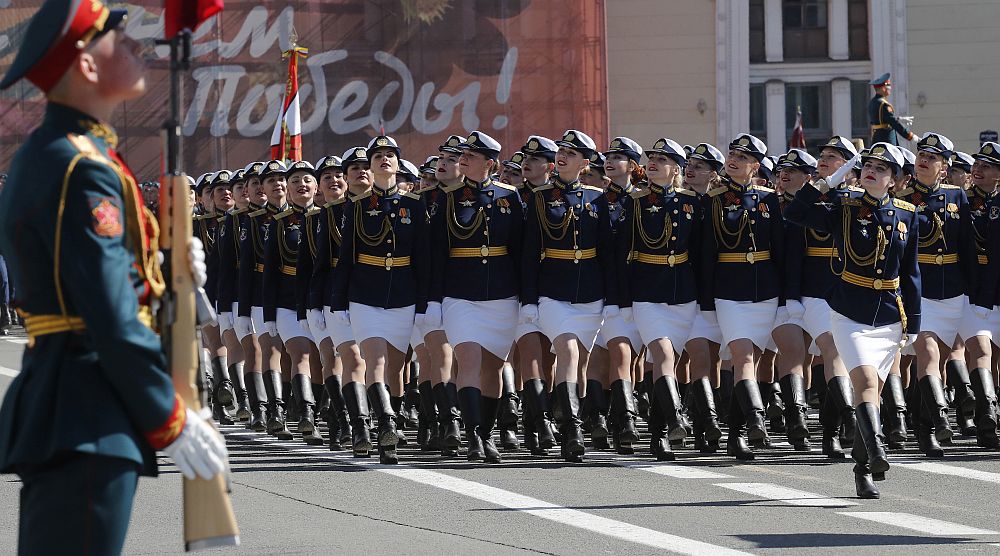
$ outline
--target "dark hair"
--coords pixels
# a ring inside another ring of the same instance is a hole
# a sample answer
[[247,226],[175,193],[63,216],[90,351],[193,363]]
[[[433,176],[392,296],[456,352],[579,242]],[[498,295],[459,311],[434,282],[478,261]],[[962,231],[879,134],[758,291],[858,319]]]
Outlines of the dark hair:
[[637,162],[635,164],[635,169],[631,173],[631,183],[636,184],[641,183],[647,179],[645,168]]

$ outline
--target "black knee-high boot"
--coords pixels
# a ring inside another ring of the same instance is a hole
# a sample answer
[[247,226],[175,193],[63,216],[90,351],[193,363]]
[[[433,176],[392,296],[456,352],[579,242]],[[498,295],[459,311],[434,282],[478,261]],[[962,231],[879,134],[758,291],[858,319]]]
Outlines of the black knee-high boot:
[[735,384],[734,394],[742,411],[747,430],[748,439],[752,442],[758,440],[764,440],[767,436],[764,418],[764,408],[759,389],[755,380],[742,380]]
[[369,433],[368,422],[370,412],[366,389],[364,384],[359,382],[351,382],[343,386],[342,391],[352,427],[352,448],[354,457],[369,458],[372,445]]
[[461,441],[461,434],[459,426],[459,415],[457,393],[453,396],[453,389],[448,387],[454,384],[439,383],[433,386],[433,395],[438,411],[442,456],[449,457],[457,456]]
[[852,457],[855,462],[853,470],[855,479],[856,493],[859,498],[866,499],[879,499],[880,493],[874,482],[863,437],[859,435],[852,448]]
[[609,426],[602,409],[608,404],[601,381],[594,379],[588,379],[586,385],[586,395],[581,401],[583,408],[583,428],[588,429],[595,449],[608,449]]
[[842,447],[839,434],[841,421],[841,413],[840,408],[834,400],[834,396],[828,393],[823,398],[822,404],[820,408],[819,419],[822,429],[822,453],[832,459],[844,459],[846,455]]
[[292,433],[287,429],[283,385],[280,371],[269,370],[265,372],[265,384],[271,388],[268,389],[269,401],[269,405],[268,409],[269,419],[267,425],[268,433],[273,435],[282,440],[292,440]]
[[292,376],[292,382],[295,393],[295,397],[300,401],[300,414],[298,424],[298,430],[306,444],[313,445],[318,445],[323,443],[323,438],[319,433],[315,426],[315,414],[316,402],[309,376],[302,374],[296,374]]
[[994,450],[1000,450],[1000,439],[997,434],[998,416],[998,401],[991,371],[985,368],[975,368],[971,377],[971,386],[976,396],[976,405],[977,445]]
[[695,446],[701,453],[715,453],[719,448],[719,441],[723,434],[718,421],[718,415],[715,403],[715,397],[708,377],[703,377],[692,382],[690,387],[693,392],[691,413],[694,420]]
[[229,375],[235,379],[235,391],[237,408],[235,416],[237,420],[244,421],[248,421],[251,417],[250,404],[244,374],[244,362],[238,362],[229,366]]
[[886,379],[882,394],[882,409],[881,414],[884,425],[883,429],[886,433],[889,448],[895,450],[903,449],[907,437],[906,420],[906,401],[901,376],[890,373]]
[[267,429],[267,417],[268,394],[262,372],[256,372],[250,371],[246,372],[245,381],[250,399],[251,418],[247,427],[256,432],[265,432]]
[[579,420],[580,402],[576,383],[562,382],[554,388],[555,397],[561,407],[562,418],[559,425],[562,436],[562,457],[568,462],[580,462],[585,451],[584,439]]
[[841,445],[846,448],[852,446],[855,435],[856,423],[856,419],[853,400],[853,390],[849,378],[844,376],[835,376],[827,384],[826,395],[828,398],[832,396],[834,404],[840,415],[840,420],[841,428],[843,432],[840,439]]
[[[325,416],[328,426],[328,446],[331,451],[338,451],[343,449],[343,445],[350,442],[349,421],[347,415],[345,398],[343,397],[341,380],[339,376],[332,375],[324,380],[324,386],[328,395],[329,403]],[[346,439],[344,437],[345,427],[349,428]]]
[[518,418],[517,412],[519,403],[519,399],[516,390],[514,370],[510,365],[504,365],[502,371],[502,397],[500,397],[497,421],[500,431],[501,446],[506,450],[511,451],[519,449],[520,445],[516,435]]
[[976,435],[976,426],[974,421],[976,404],[976,395],[971,385],[970,374],[964,360],[957,360],[951,359],[946,362],[945,366],[948,386],[954,389],[954,404],[957,422],[959,430],[963,435],[972,436]]
[[458,399],[465,431],[465,438],[468,450],[467,455],[468,461],[478,461],[483,459],[483,447],[479,432],[482,418],[481,413],[481,390],[473,387],[465,387],[458,390]]
[[857,406],[856,411],[859,435],[863,441],[869,467],[875,481],[884,480],[884,476],[889,467],[889,463],[881,440],[883,436],[881,428],[881,422],[878,407],[871,403],[862,403]]
[[525,408],[531,413],[535,433],[538,437],[538,448],[540,453],[535,455],[544,455],[544,451],[552,448],[557,444],[554,435],[548,394],[545,382],[541,379],[530,379],[524,383]]
[[913,372],[911,376],[911,385],[907,392],[907,402],[916,433],[919,450],[929,457],[938,458],[943,457],[944,453],[934,433],[934,426],[927,407],[923,402],[923,395]]
[[393,411],[388,388],[384,383],[374,383],[368,387],[367,393],[373,416],[378,422],[378,433],[377,442],[380,460],[381,464],[393,464],[398,463],[396,448],[399,441],[395,421],[396,416]]
[[235,408],[235,394],[231,379],[229,375],[226,356],[215,356],[210,359],[212,391],[212,408],[213,416],[220,424],[229,425],[234,424],[234,421],[227,408]]
[[487,397],[480,395],[481,421],[479,429],[479,435],[482,442],[483,450],[483,456],[486,463],[501,463],[501,456],[492,438],[492,435],[499,415],[501,404],[501,399]]
[[663,411],[660,403],[651,403],[650,406],[647,423],[650,436],[650,451],[657,461],[671,461],[675,459],[675,455],[672,451],[667,435],[667,425],[663,415]]
[[945,400],[942,380],[935,376],[925,376],[917,382],[920,389],[922,402],[927,411],[927,415],[933,428],[936,439],[940,442],[946,442],[951,440],[953,433],[947,418],[947,404]]
[[795,374],[790,374],[780,378],[782,393],[784,397],[784,413],[786,425],[786,436],[797,451],[808,450],[808,442],[809,432],[806,422],[808,408],[807,403],[803,377]]
[[687,432],[682,423],[680,414],[681,406],[677,378],[670,376],[662,376],[654,382],[654,395],[656,403],[659,407],[661,416],[668,429],[668,440],[673,441],[683,440],[686,436]]
[[[434,399],[433,387],[430,380],[420,382],[418,386],[419,392],[420,413],[418,422],[418,443],[423,451],[433,451],[440,450],[440,431],[438,425],[438,411]],[[422,437],[424,442],[419,442]]]
[[[634,450],[632,445],[640,440],[636,425],[636,420],[638,416],[638,410],[633,393],[633,386],[631,381],[617,380],[611,384],[611,405],[613,412],[615,447],[619,454],[631,454]],[[654,400],[650,399],[651,408]]]
[[737,460],[744,461],[749,461],[753,460],[755,456],[748,444],[745,428],[746,420],[737,398],[739,398],[735,393],[729,397],[730,405],[728,413],[729,431],[727,446],[727,454],[731,456],[735,456]]

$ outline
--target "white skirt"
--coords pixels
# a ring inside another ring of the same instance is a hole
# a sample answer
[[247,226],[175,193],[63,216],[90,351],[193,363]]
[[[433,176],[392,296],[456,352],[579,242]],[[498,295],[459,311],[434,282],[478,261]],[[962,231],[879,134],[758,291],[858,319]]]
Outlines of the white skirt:
[[558,301],[545,297],[540,297],[538,309],[539,313],[538,324],[541,331],[544,335],[553,340],[562,334],[572,334],[580,341],[588,352],[592,351],[594,345],[603,320],[603,300],[587,303],[573,303]]
[[443,322],[442,325],[432,327],[425,324],[418,325],[418,333],[420,337],[420,343],[424,343],[424,338],[431,333],[439,331],[444,331]]
[[609,341],[615,338],[623,337],[628,339],[633,350],[637,352],[641,349],[644,344],[641,339],[637,326],[635,322],[626,322],[620,315],[609,319],[605,319],[598,334],[596,341],[597,345],[601,347],[607,347]]
[[233,313],[229,311],[219,312],[217,315],[217,322],[219,326],[220,330],[220,335],[225,333],[228,330],[232,330],[234,325],[233,318]]
[[359,345],[365,340],[372,338],[383,338],[396,349],[401,352],[406,352],[414,325],[415,305],[400,308],[388,309],[350,302],[349,311],[353,336]]
[[985,317],[981,317],[974,312],[971,304],[967,304],[964,310],[962,322],[959,327],[959,335],[963,340],[967,340],[976,336],[983,336],[992,340],[1000,339],[1000,311],[996,308],[989,310]]
[[835,311],[831,311],[831,331],[839,353],[846,367],[850,371],[860,366],[870,366],[875,368],[880,379],[884,382],[892,367],[895,355],[900,351],[900,342],[903,337],[901,323],[896,323],[875,328],[852,320]]
[[346,343],[354,342],[354,333],[351,325],[345,324],[334,316],[329,306],[325,306],[323,311],[326,327],[326,334],[331,340],[335,350],[340,346]]
[[263,307],[253,306],[251,309],[251,318],[255,334],[259,336],[266,333],[266,329],[263,314]]
[[[698,310],[695,316],[688,336],[687,341],[702,338],[718,344],[722,344],[722,334],[718,323],[717,318],[707,318],[704,311]],[[712,311],[712,316],[717,317],[716,313]]]
[[420,345],[424,344],[424,339],[420,332],[421,327],[416,325],[413,328],[409,342],[409,346],[415,350]]
[[774,327],[778,304],[778,299],[774,298],[762,302],[736,301],[720,299],[715,300],[717,316],[723,340],[720,355],[720,359],[728,359],[731,355],[728,344],[739,339],[748,339],[759,349],[766,349],[771,339],[771,332]]
[[282,308],[278,308],[276,315],[276,327],[282,342],[286,342],[294,338],[301,337],[309,340],[315,342],[311,333],[298,319],[295,310]]
[[462,343],[471,342],[478,344],[497,357],[505,360],[510,352],[514,339],[519,307],[516,298],[482,301],[471,301],[447,297],[442,302],[442,321],[446,335],[453,348]]
[[518,323],[515,328],[515,341],[520,339],[524,336],[531,333],[541,333],[541,330],[538,325],[537,320],[536,322],[524,323]]
[[932,332],[945,344],[949,346],[953,344],[961,326],[964,313],[968,304],[968,298],[964,296],[959,296],[948,299],[938,300],[921,298],[921,332]]
[[794,325],[801,329],[804,329],[804,323],[801,317],[790,318],[787,306],[779,306],[777,309],[775,318],[774,327],[766,348],[767,350],[776,353],[780,352],[779,351],[774,338],[773,332],[780,327],[787,325]]
[[693,301],[679,305],[671,305],[663,303],[637,302],[633,303],[633,318],[643,345],[648,345],[660,339],[669,339],[675,352],[680,353],[683,349],[699,313],[697,303]]
[[233,324],[233,328],[237,335],[237,339],[241,342],[248,336],[255,333],[255,329],[253,323],[251,314],[251,320],[249,330],[241,330],[240,327],[236,326],[236,322],[239,317],[239,306],[238,302],[234,302],[232,306]]
[[816,343],[816,339],[823,334],[830,332],[830,322],[832,310],[825,299],[810,297],[803,297],[801,301],[804,308],[804,312],[802,320],[804,324],[803,329],[811,336],[811,342],[808,348],[808,353],[815,356],[822,355]]

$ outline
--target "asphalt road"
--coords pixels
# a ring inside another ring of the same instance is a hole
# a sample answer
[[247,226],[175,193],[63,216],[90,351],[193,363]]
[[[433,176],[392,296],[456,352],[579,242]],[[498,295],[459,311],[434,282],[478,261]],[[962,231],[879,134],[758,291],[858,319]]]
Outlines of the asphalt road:
[[[653,463],[644,448],[632,456],[588,452],[584,464],[568,465],[553,457],[539,461],[520,454],[505,454],[503,464],[486,467],[421,453],[411,446],[400,450],[400,466],[380,466],[373,460],[356,460],[348,453],[308,447],[299,441],[281,442],[238,425],[225,428],[232,465],[233,501],[241,529],[242,545],[233,554],[397,553],[402,554],[670,554],[885,554],[1000,553],[1000,454],[978,449],[970,439],[959,438],[944,460],[931,461],[917,454],[914,446],[893,456],[880,501],[855,499],[850,462],[831,463],[818,453],[800,454],[781,444],[758,455],[758,461],[742,465],[725,456],[705,457],[682,449],[675,463]],[[182,552],[179,473],[164,457],[160,479],[141,479],[125,551],[129,554],[169,554]],[[0,481],[0,554],[14,553],[16,547],[18,479],[4,474]],[[0,338],[0,393],[5,391],[20,365],[23,336]]]

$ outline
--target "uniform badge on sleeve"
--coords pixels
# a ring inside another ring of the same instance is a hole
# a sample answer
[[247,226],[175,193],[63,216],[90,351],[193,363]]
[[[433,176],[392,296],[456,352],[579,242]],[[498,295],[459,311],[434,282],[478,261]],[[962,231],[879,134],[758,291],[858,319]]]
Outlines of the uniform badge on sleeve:
[[123,232],[123,227],[121,217],[121,210],[112,198],[104,197],[91,199],[91,212],[94,230],[97,235],[111,238],[120,236]]

